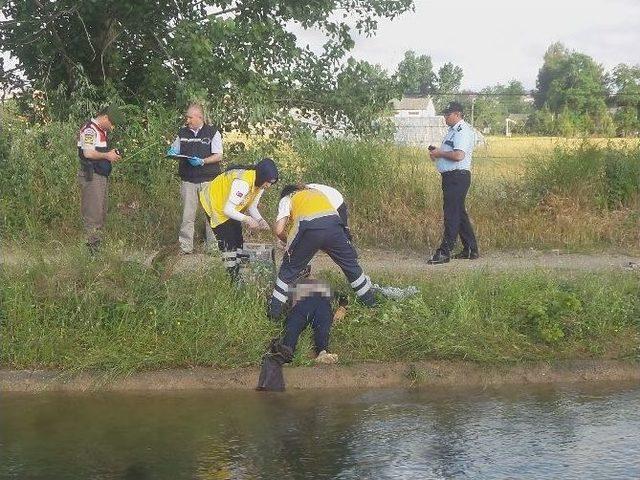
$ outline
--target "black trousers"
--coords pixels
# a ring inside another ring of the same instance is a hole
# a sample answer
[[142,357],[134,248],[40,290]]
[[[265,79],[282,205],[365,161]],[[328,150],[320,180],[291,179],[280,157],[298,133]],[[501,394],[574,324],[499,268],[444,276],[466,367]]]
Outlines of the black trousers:
[[347,236],[348,240],[352,242],[353,241],[349,227],[348,222],[348,210],[346,205],[347,204],[343,202],[338,208],[337,211],[344,225],[344,229]]
[[465,199],[471,183],[471,173],[467,170],[456,170],[442,173],[443,210],[444,216],[444,230],[442,242],[439,249],[443,254],[450,256],[459,235],[460,237],[463,249],[477,253],[478,248],[476,238],[472,226],[465,208]]
[[296,303],[287,316],[285,326],[285,334],[281,343],[295,351],[299,337],[305,328],[310,324],[313,330],[314,347],[317,355],[324,350],[328,350],[329,335],[333,319],[332,314],[330,299],[317,294],[312,296],[305,298]]
[[239,263],[238,252],[242,250],[243,246],[243,235],[241,222],[233,219],[229,219],[213,229],[223,260],[223,264],[233,279],[236,279],[239,273]]

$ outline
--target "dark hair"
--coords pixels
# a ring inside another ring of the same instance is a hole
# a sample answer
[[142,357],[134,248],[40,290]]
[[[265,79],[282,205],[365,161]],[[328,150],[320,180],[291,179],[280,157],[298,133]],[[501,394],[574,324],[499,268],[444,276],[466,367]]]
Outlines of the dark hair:
[[283,188],[280,195],[280,199],[281,199],[297,191],[298,191],[302,190],[306,188],[304,185],[298,184],[288,184],[283,187]]

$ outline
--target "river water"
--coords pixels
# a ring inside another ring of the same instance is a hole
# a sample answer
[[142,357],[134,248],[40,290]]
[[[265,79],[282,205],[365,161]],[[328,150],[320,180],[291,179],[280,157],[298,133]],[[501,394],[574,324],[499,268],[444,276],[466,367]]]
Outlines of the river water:
[[640,385],[619,384],[507,387],[487,389],[449,388],[342,391],[310,391],[279,393],[245,392],[52,394],[3,394],[0,398],[0,478],[5,479],[430,479],[451,478],[498,479],[640,479]]

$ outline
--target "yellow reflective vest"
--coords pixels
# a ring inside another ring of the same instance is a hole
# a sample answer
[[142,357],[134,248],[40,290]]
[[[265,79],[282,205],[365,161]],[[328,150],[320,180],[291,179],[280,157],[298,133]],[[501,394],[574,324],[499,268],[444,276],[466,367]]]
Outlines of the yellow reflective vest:
[[324,194],[317,190],[311,189],[305,189],[295,192],[291,197],[291,202],[290,219],[292,223],[288,236],[288,245],[292,242],[298,232],[305,223],[315,219],[332,215],[338,215],[338,212],[334,209],[329,200]]
[[255,186],[256,170],[247,170],[235,169],[224,172],[216,177],[211,182],[208,187],[199,192],[200,203],[210,219],[211,228],[215,228],[229,219],[223,212],[225,206],[229,198],[231,191],[232,184],[234,180],[241,180],[249,184],[250,188],[249,192],[242,200],[240,204],[235,206],[236,211],[242,212],[252,203],[261,190]]

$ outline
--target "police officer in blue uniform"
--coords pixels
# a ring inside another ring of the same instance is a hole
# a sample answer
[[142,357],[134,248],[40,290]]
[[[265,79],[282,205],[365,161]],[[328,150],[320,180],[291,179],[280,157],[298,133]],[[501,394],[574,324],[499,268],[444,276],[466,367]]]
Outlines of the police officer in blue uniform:
[[[431,159],[436,162],[436,166],[442,177],[444,228],[442,243],[433,256],[428,260],[427,264],[440,264],[449,262],[451,257],[458,259],[475,259],[479,257],[477,242],[472,226],[465,208],[465,200],[471,181],[471,172],[472,156],[475,143],[475,134],[471,126],[463,120],[463,106],[457,102],[450,102],[446,107],[443,113],[449,129],[440,148],[429,147],[429,154]],[[462,244],[462,250],[455,254],[451,255],[459,234]]]

